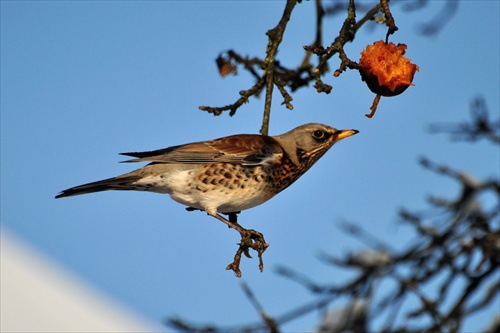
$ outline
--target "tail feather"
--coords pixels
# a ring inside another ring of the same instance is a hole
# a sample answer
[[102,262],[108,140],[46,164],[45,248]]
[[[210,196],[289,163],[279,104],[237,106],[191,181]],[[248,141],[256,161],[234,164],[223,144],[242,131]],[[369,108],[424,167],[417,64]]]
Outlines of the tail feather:
[[65,197],[78,195],[111,190],[129,190],[136,189],[131,185],[142,177],[136,176],[126,176],[124,177],[116,177],[102,180],[81,185],[77,186],[62,191],[54,198],[61,198]]

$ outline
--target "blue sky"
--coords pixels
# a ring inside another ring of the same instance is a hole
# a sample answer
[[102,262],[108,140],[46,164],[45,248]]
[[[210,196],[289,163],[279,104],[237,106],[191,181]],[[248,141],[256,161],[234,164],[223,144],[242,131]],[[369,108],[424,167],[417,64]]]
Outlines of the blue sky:
[[[238,133],[259,133],[264,99],[252,99],[231,118],[226,113],[218,118],[198,110],[199,105],[222,106],[236,101],[240,90],[249,88],[254,80],[241,69],[239,75],[219,78],[214,61],[220,52],[231,48],[245,55],[263,57],[267,41],[265,32],[277,24],[285,4],[281,1],[47,2],[1,1],[1,227],[10,230],[89,283],[156,323],[168,316],[179,315],[199,322],[229,324],[258,321],[258,315],[244,297],[237,278],[223,268],[231,261],[239,235],[204,213],[188,211],[164,195],[128,192],[109,192],[54,201],[54,195],[64,188],[129,172],[136,165],[120,164],[120,152],[150,150]],[[452,196],[458,184],[422,169],[416,162],[421,155],[480,177],[499,177],[499,148],[486,144],[451,143],[445,135],[430,135],[425,130],[430,123],[469,120],[469,103],[478,93],[484,96],[494,119],[499,116],[499,1],[460,1],[457,14],[437,37],[427,38],[416,34],[418,24],[428,21],[442,6],[440,1],[415,14],[402,13],[396,5],[393,10],[399,30],[390,40],[408,45],[407,56],[420,67],[412,87],[398,97],[382,99],[374,119],[365,118],[374,96],[352,70],[335,79],[330,74],[323,80],[334,86],[331,95],[317,94],[314,89],[303,89],[294,94],[293,112],[282,107],[280,95],[275,95],[269,134],[280,134],[306,122],[321,122],[339,128],[356,128],[361,133],[338,144],[295,184],[269,202],[239,215],[239,223],[263,232],[271,246],[265,254],[265,273],[259,273],[257,259],[242,261],[243,276],[270,315],[276,315],[314,298],[299,286],[272,273],[279,264],[312,274],[320,282],[347,277],[316,260],[320,251],[340,255],[364,246],[342,233],[334,225],[345,219],[358,223],[378,237],[402,248],[412,237],[411,229],[397,225],[396,210],[403,206],[414,209],[426,208],[425,197],[430,194]],[[296,66],[303,57],[302,45],[313,43],[314,2],[304,2],[295,8],[278,55],[283,65]],[[366,45],[385,37],[385,29],[363,29],[345,51],[355,60]],[[300,330],[312,329],[320,316],[314,313],[284,328]],[[325,21],[325,41],[333,40],[341,26],[341,17]],[[489,314],[467,325],[482,325]],[[339,65],[334,59],[331,69]]]

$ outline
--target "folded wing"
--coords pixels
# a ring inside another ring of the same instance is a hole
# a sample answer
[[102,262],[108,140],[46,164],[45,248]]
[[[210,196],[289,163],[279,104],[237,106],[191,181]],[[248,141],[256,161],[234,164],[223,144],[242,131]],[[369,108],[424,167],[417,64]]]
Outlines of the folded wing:
[[248,134],[244,135],[239,134],[209,141],[192,143],[148,152],[140,152],[122,153],[122,155],[130,156],[136,158],[124,162],[143,162],[166,163],[230,163],[246,165],[259,165],[274,161],[282,157],[284,153],[281,147],[277,141],[271,137],[267,136],[255,135]]

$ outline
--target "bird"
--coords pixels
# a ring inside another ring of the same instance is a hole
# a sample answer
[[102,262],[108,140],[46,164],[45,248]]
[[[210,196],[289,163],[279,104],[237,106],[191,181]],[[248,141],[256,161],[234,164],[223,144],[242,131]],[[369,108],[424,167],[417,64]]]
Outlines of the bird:
[[[168,194],[173,200],[186,206],[188,210],[201,210],[221,221],[239,232],[242,237],[242,243],[251,238],[251,242],[241,246],[243,253],[249,256],[246,250],[250,247],[258,251],[260,255],[269,246],[264,240],[262,234],[254,230],[247,230],[237,223],[236,214],[264,203],[291,185],[328,151],[337,142],[358,133],[355,129],[340,130],[320,123],[309,123],[297,127],[284,134],[273,136],[254,134],[238,134],[207,141],[196,142],[145,152],[129,152],[120,154],[134,158],[122,162],[144,162],[148,164],[134,171],[118,176],[69,188],[58,193],[55,198],[60,198],[110,190],[127,190],[144,191]],[[219,214],[229,215],[228,220]]]

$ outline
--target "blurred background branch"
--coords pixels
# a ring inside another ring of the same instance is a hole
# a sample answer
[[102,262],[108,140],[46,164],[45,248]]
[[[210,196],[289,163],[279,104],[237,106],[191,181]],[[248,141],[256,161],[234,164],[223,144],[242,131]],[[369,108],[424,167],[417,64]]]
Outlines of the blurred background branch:
[[462,141],[476,141],[481,139],[485,139],[497,144],[500,143],[500,119],[493,121],[488,118],[490,117],[488,108],[482,96],[478,96],[472,100],[470,111],[471,120],[455,124],[432,124],[429,128],[430,133],[445,133],[450,134],[453,140]]

